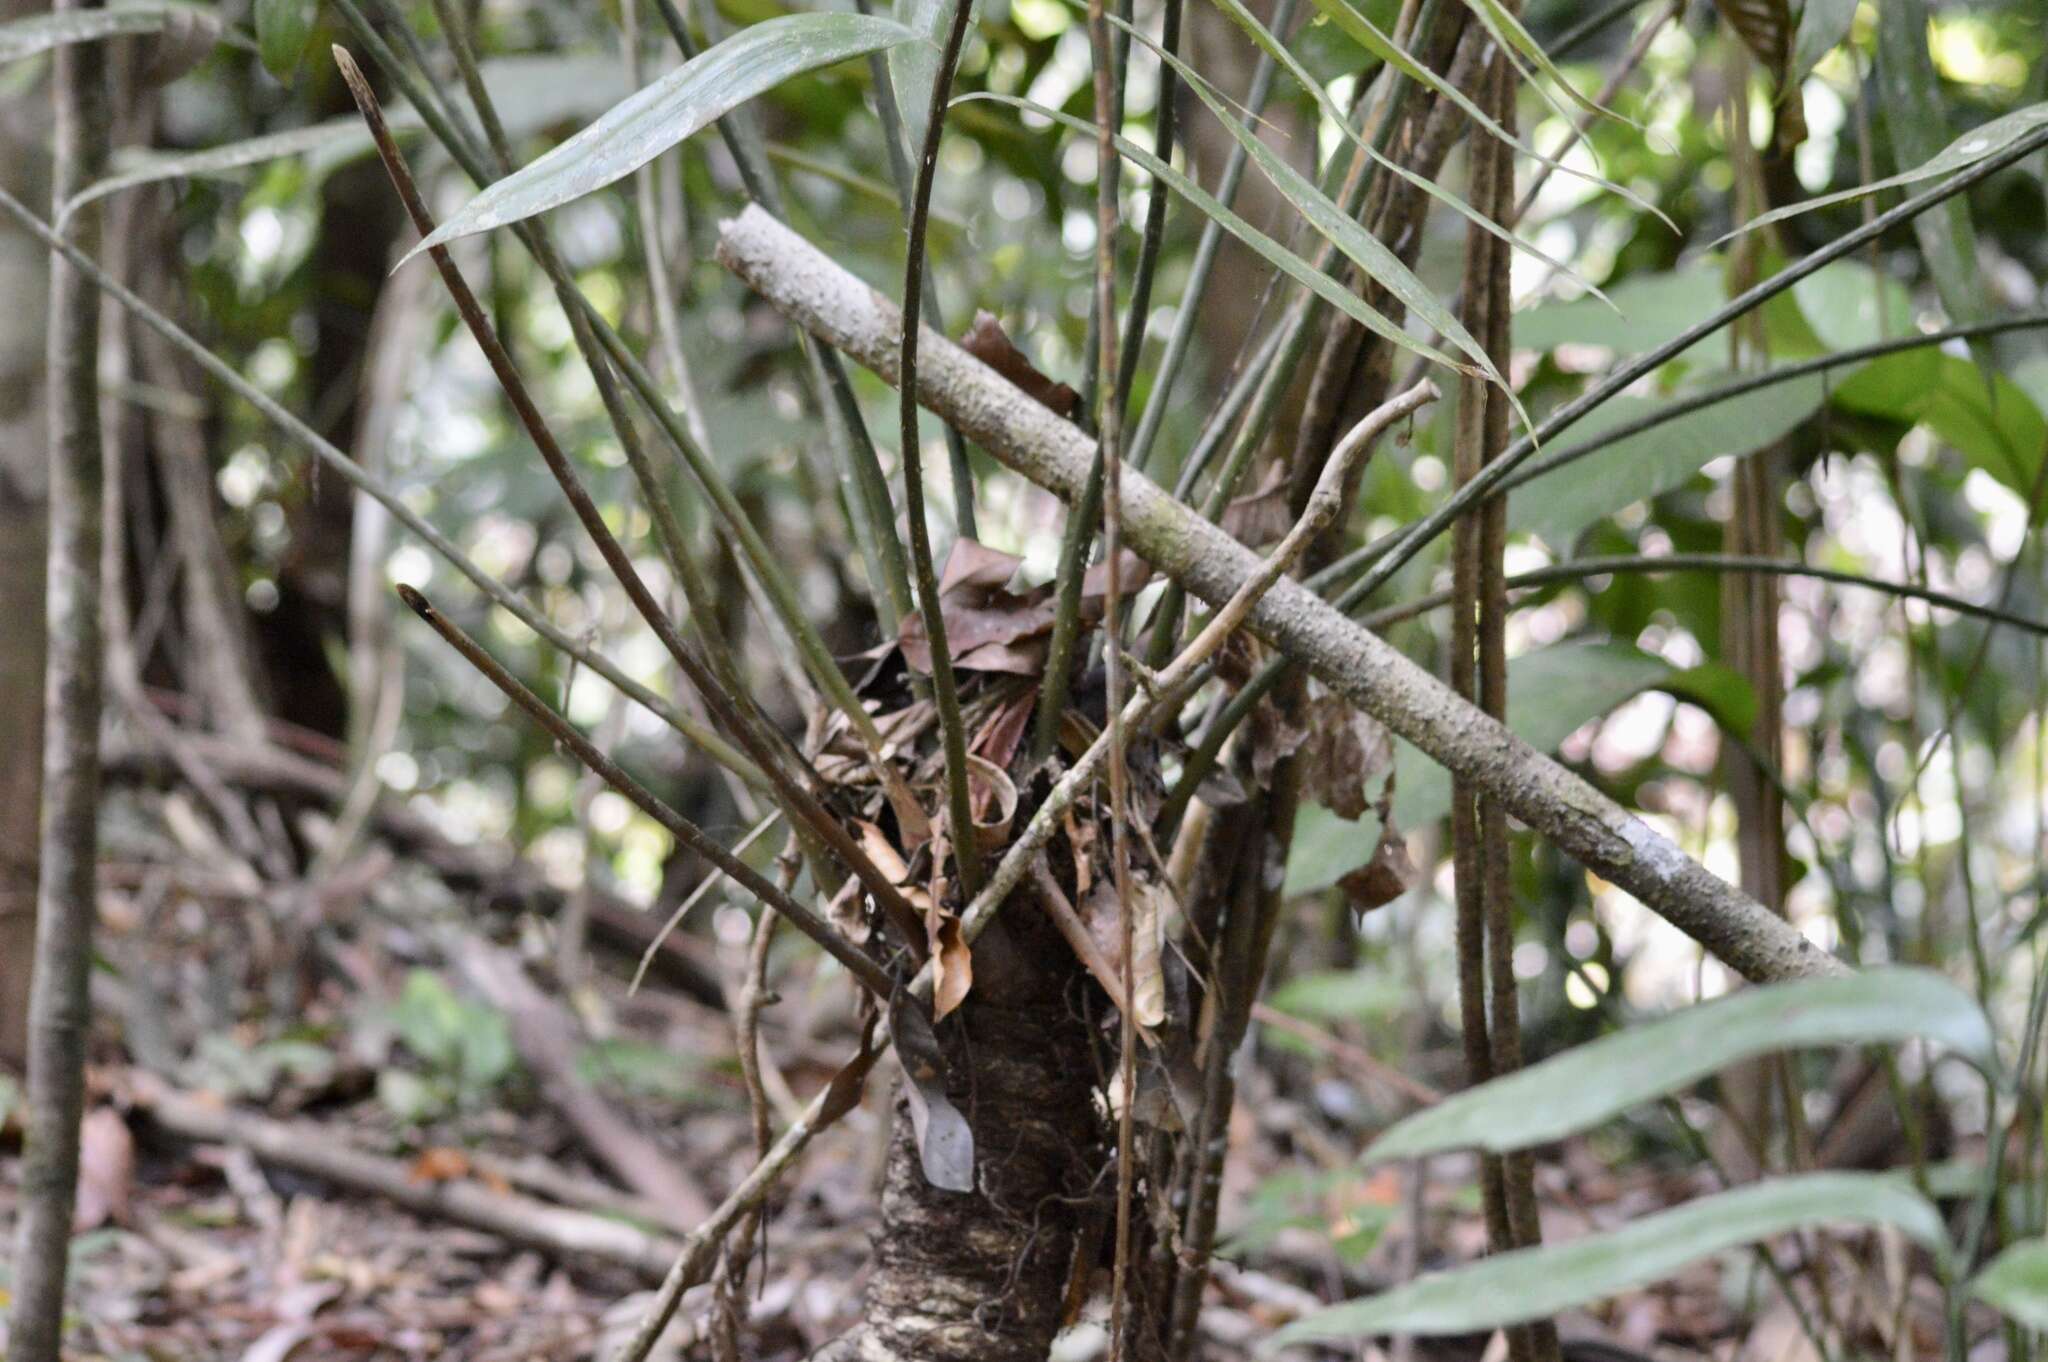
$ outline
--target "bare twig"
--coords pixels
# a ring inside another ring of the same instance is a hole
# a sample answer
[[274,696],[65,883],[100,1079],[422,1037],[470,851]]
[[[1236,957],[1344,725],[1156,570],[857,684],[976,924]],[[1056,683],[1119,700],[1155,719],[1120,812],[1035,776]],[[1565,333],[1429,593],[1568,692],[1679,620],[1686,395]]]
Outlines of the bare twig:
[[617,1112],[580,1073],[576,1019],[536,987],[517,958],[472,935],[450,933],[443,944],[460,972],[485,999],[507,1016],[516,1048],[551,1106],[570,1124],[594,1155],[634,1190],[671,1213],[695,1223],[712,1210],[701,1188],[678,1166],[674,1159]]
[[246,1110],[225,1107],[176,1091],[138,1072],[136,1101],[159,1127],[186,1140],[245,1148],[263,1162],[378,1195],[417,1215],[465,1225],[557,1256],[597,1258],[624,1266],[646,1280],[658,1279],[676,1253],[675,1241],[650,1234],[610,1216],[574,1211],[508,1192],[494,1191],[470,1179],[421,1180],[406,1163],[357,1150],[310,1123],[276,1121]]
[[1418,1106],[1433,1106],[1445,1099],[1442,1093],[1374,1056],[1368,1051],[1324,1029],[1263,1003],[1254,1003],[1252,1011],[1253,1020],[1292,1036],[1330,1055],[1371,1081],[1398,1093],[1406,1100]]
[[857,1105],[860,1084],[881,1050],[863,1048],[806,1107],[801,1118],[791,1124],[736,1188],[676,1253],[653,1302],[634,1335],[610,1362],[644,1362],[670,1321],[686,1292],[710,1272],[718,1248],[743,1215],[761,1203],[815,1135]]

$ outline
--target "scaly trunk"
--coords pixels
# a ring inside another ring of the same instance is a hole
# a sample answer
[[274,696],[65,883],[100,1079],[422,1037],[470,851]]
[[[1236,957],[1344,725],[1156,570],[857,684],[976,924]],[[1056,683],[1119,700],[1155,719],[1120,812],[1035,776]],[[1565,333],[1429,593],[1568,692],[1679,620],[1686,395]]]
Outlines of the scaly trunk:
[[949,1068],[948,1092],[976,1135],[975,1192],[955,1193],[936,1189],[924,1178],[907,1096],[896,1099],[873,1271],[866,1288],[862,1323],[828,1352],[838,1362],[1042,1362],[1059,1327],[1077,1240],[1090,1203],[1105,1196],[1103,1123],[1096,1104],[1093,1042],[1075,999],[1084,985],[1067,947],[1054,936],[1029,902],[1021,902],[975,947],[976,987],[966,1003],[937,1027]]

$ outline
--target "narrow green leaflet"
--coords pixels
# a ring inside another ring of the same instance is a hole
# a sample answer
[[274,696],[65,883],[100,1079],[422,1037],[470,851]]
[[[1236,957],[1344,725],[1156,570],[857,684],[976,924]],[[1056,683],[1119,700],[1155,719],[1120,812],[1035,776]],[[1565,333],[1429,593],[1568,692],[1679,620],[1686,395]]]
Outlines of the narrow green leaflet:
[[[1452,84],[1412,58],[1363,15],[1342,0],[1315,0],[1320,10],[1363,47],[1408,76],[1452,102],[1485,129],[1524,156],[1614,193],[1672,225],[1657,207],[1624,186],[1543,155],[1508,131]],[[1378,152],[1352,124],[1348,115],[1286,46],[1238,0],[1214,0],[1218,7],[1316,99],[1323,111],[1345,135],[1383,167],[1404,178],[1471,220],[1486,226],[1487,220],[1458,198]],[[1533,249],[1509,233],[1502,238],[1533,254]]]
[[[1585,110],[1640,129],[1640,125],[1599,104],[1583,94],[1568,80],[1509,7],[1500,0],[1466,0],[1466,6],[1479,20],[1493,38],[1512,55],[1518,53]],[[1548,103],[1562,116],[1570,116],[1527,69],[1516,62],[1524,78],[1535,85]]]
[[1252,158],[1273,185],[1294,205],[1315,229],[1412,312],[1460,350],[1515,402],[1511,387],[1479,343],[1426,285],[1389,249],[1229,113],[1204,78],[1145,34],[1112,15],[1112,21],[1150,48],[1179,74]]
[[[1166,185],[1270,263],[1369,330],[1399,346],[1457,370],[1468,368],[1453,357],[1409,334],[1363,302],[1353,292],[1232,212],[1186,177],[1137,144],[1118,135],[1113,142],[1120,153]],[[983,92],[962,96],[960,102],[985,100],[1008,105],[1061,124],[1073,130],[1093,136],[1096,130],[1094,123],[1014,96]]]
[[1389,1334],[1434,1335],[1473,1333],[1552,1315],[1667,1278],[1697,1260],[1805,1226],[1823,1224],[1883,1225],[1899,1230],[1945,1260],[1950,1252],[1940,1212],[1900,1177],[1862,1173],[1817,1173],[1779,1178],[1707,1197],[1646,1217],[1617,1230],[1564,1243],[1496,1255],[1462,1268],[1429,1274],[1394,1289],[1318,1311],[1281,1329],[1259,1349],[1263,1355],[1297,1344]]
[[[1948,140],[1947,104],[1929,48],[1930,16],[1926,0],[1889,0],[1879,7],[1877,85],[1895,164],[1902,167],[1940,156]],[[1967,196],[1957,196],[1914,219],[1913,228],[1943,304],[1952,321],[1965,324],[1989,316],[1989,304],[1979,269],[1975,234]],[[1987,376],[1993,371],[1988,341],[1973,347]]]
[[1469,1147],[1502,1152],[1530,1147],[1593,1127],[1634,1106],[1670,1094],[1738,1061],[1787,1049],[1927,1039],[1957,1052],[1988,1073],[1996,1071],[1995,1040],[1981,1008],[1969,994],[1942,976],[1927,970],[1894,968],[1750,988],[1595,1040],[1528,1068],[1473,1088],[1395,1125],[1370,1146],[1364,1158],[1371,1165]]
[[2010,1246],[1980,1272],[1969,1284],[1970,1293],[2028,1329],[2048,1329],[2048,1240],[2033,1239]]
[[[932,92],[937,80],[942,46],[952,7],[948,0],[893,0],[893,18],[919,39],[889,49],[887,64],[908,146],[907,154],[915,164],[925,138]],[[959,0],[971,4],[974,0]]]
[[1723,241],[1771,223],[1890,189],[1903,187],[1963,170],[1998,153],[2048,122],[2048,101],[2013,111],[1956,138],[1940,151],[1909,170],[1861,186],[1816,197],[1760,215],[1719,240]]
[[127,35],[155,33],[164,28],[175,10],[207,13],[191,6],[137,0],[131,3],[39,14],[0,24],[0,63],[16,61],[65,45]]
[[1857,0],[1805,0],[1795,38],[1787,83],[1795,85],[1802,83],[1824,56],[1848,38],[1857,6]]
[[[1627,506],[1678,487],[1717,457],[1746,455],[1783,437],[1818,411],[1825,397],[1825,379],[1817,375],[1760,389],[1738,400],[1706,407],[1615,442],[1584,457],[1565,462],[1518,488],[1509,501],[1510,531],[1535,533],[1560,550],[1568,549],[1584,529]],[[1604,431],[1638,420],[1675,399],[1622,397],[1606,403],[1572,428],[1580,449]],[[1576,450],[1561,450],[1553,457],[1567,458]]]
[[316,15],[317,0],[256,0],[252,11],[260,61],[272,76],[280,81],[287,81],[294,73],[310,39]]
[[[350,117],[264,135],[198,151],[170,153],[143,148],[128,149],[116,154],[117,172],[85,188],[66,203],[63,210],[67,215],[86,203],[131,187],[173,179],[219,175],[284,157],[326,151],[338,159],[344,154],[365,153],[372,149],[372,140],[360,119]],[[403,138],[420,131],[417,118],[392,116],[393,133]]]
[[796,75],[915,39],[915,33],[892,20],[842,13],[800,13],[769,19],[742,30],[614,106],[585,129],[525,167],[482,191],[409,253],[525,219],[612,184],[744,102]]

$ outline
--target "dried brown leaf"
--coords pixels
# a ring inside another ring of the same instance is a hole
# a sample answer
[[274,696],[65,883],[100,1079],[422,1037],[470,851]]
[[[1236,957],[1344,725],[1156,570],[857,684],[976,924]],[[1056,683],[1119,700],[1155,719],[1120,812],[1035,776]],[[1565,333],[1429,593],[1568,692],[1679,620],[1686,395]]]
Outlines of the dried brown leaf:
[[1072,387],[1045,376],[1012,342],[993,313],[982,310],[977,313],[973,325],[961,338],[960,345],[1028,395],[1063,418],[1071,419],[1079,406],[1080,396]]
[[100,1106],[88,1114],[81,1123],[76,1197],[73,1220],[74,1233],[90,1230],[110,1222],[120,1224],[128,1220],[135,1166],[134,1141],[122,1114],[110,1107]]
[[934,971],[932,1003],[934,1020],[942,1020],[964,1002],[972,988],[973,970],[971,950],[965,938],[960,919],[952,913],[934,913],[927,916],[928,943]]

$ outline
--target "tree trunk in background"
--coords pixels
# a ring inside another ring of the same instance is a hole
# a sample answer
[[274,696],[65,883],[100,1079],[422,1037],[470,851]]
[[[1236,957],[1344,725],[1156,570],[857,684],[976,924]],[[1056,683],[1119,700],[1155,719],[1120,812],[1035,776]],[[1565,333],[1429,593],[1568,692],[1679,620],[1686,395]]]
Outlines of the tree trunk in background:
[[[43,378],[48,261],[45,249],[10,222],[0,224],[0,295],[12,300],[6,316],[0,318],[0,618],[8,622],[0,632],[0,706],[0,1068],[18,1069],[25,1057],[29,973],[33,955],[41,759],[47,475],[47,438]],[[46,100],[26,92],[0,103],[0,184],[29,205],[48,202],[50,122]],[[11,20],[45,8],[28,0],[3,0],[0,20]]]
[[[98,380],[100,296],[76,269],[60,258],[50,264],[47,339],[48,490],[47,653],[40,858],[28,1039],[29,1052],[9,1349],[18,1362],[59,1362],[68,1260],[79,1169],[79,1136],[90,1013],[88,986],[96,908],[102,641],[101,635],[102,457]],[[53,61],[52,197],[61,201],[98,177],[106,159],[109,108],[104,45],[84,42],[58,48]],[[101,208],[95,204],[72,215],[67,232],[83,255],[98,255]]]

